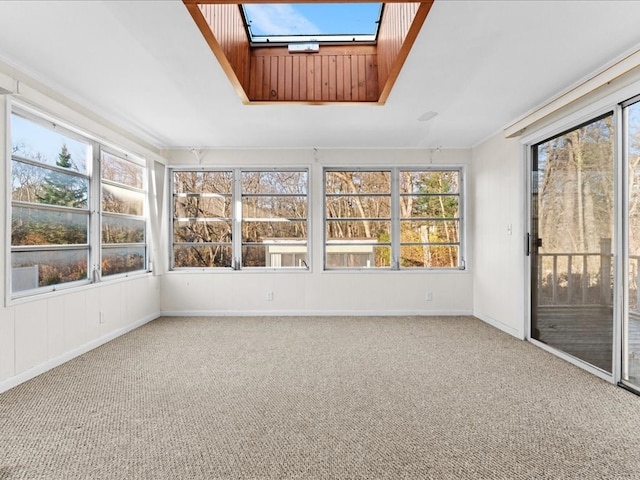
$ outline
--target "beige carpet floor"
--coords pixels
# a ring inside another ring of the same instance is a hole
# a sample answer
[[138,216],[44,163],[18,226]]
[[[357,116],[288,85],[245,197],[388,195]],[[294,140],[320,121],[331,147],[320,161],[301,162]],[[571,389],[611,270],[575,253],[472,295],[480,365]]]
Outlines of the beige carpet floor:
[[194,318],[162,318],[155,321],[0,395],[0,479],[567,479],[640,479],[640,397],[603,381],[523,341],[519,341],[471,317],[428,317]]

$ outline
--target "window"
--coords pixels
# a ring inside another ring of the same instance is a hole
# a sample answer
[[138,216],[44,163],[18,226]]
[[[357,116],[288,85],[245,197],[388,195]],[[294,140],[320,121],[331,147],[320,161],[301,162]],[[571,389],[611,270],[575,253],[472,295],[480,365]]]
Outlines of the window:
[[11,231],[11,262],[12,292],[71,282],[88,281],[89,275],[90,204],[87,165],[91,163],[93,146],[72,133],[61,128],[47,128],[44,123],[31,121],[24,117],[12,114],[12,146]]
[[[116,160],[123,166],[134,165],[121,153],[119,157],[103,152],[98,156],[104,146],[89,137],[56,124],[33,113],[16,108],[11,116],[11,247],[10,290],[13,297],[55,290],[62,287],[90,283],[102,275],[145,270],[147,262],[146,235],[146,221],[144,215],[144,166],[136,164],[138,181],[133,185],[127,184],[124,173],[117,173]],[[124,197],[131,198],[135,194],[138,205],[135,211],[122,211],[123,196],[109,195],[109,188],[123,188],[129,189]],[[99,181],[91,173],[98,172],[103,168],[103,200],[101,209],[94,193],[99,191]],[[103,230],[102,263],[99,258],[101,250],[92,246],[97,242],[100,222]],[[129,249],[135,244],[136,252],[113,249],[111,245],[118,243]]]
[[145,167],[124,155],[102,149],[100,158],[101,184],[101,274],[105,276],[146,269],[146,242],[147,223],[144,215],[145,197],[144,179]]
[[235,170],[205,171],[175,170],[172,175],[173,189],[173,268],[308,268],[308,244],[307,205],[308,175],[306,170]]
[[457,268],[461,266],[460,249],[460,172],[456,170],[422,171],[407,171],[399,171],[400,241],[400,266],[408,268],[414,267],[439,268]]
[[345,170],[329,169],[325,171],[325,269],[361,268],[400,269],[423,268],[465,268],[461,253],[460,226],[461,222],[460,169],[442,170],[419,170],[395,168],[364,170]]
[[210,172],[192,171],[175,171],[173,177],[173,266],[177,268],[186,267],[232,267],[232,246],[233,213],[232,215],[233,171],[214,171]]
[[326,230],[325,263],[326,268],[363,267],[390,267],[391,260],[391,171],[325,171]]
[[294,42],[365,42],[375,42],[377,38],[383,7],[381,2],[357,3],[336,3],[312,2],[304,3],[244,4],[241,9],[247,29],[250,41],[254,44],[268,44]]
[[306,267],[307,237],[307,172],[292,171],[245,171],[241,173],[242,183],[242,267]]

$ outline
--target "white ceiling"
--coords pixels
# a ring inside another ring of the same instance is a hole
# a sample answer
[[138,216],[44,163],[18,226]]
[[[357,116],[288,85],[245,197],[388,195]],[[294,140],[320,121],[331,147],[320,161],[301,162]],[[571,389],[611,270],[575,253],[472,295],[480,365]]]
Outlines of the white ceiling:
[[[458,1],[436,0],[385,106],[344,105],[312,106],[279,104],[266,106],[243,105],[181,1],[48,1],[0,1],[0,55],[1,59],[160,148],[249,147],[315,148],[347,147],[470,147],[502,129],[506,124],[640,43],[640,1]],[[439,114],[427,122],[418,121],[419,116],[432,110]]]

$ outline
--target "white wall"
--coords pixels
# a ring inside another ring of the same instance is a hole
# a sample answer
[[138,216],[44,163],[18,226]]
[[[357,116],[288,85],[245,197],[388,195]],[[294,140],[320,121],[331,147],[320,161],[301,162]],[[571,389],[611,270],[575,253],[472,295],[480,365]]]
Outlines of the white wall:
[[[540,140],[591,119],[598,115],[615,109],[617,104],[640,94],[640,66],[564,107],[554,111],[544,118],[528,126],[521,137],[506,139],[502,131],[474,148],[472,156],[473,187],[471,204],[473,209],[472,244],[474,258],[473,281],[474,294],[473,311],[475,316],[519,338],[525,338],[529,318],[528,259],[526,255],[526,238],[528,215],[526,210],[528,173],[524,153],[525,144]],[[507,233],[508,225],[512,225],[512,234]]]
[[[160,279],[150,274],[139,275],[13,301],[7,298],[0,307],[0,392],[4,391],[159,316],[160,308]],[[23,84],[20,99],[88,132],[111,141],[135,153],[158,160],[160,157],[119,134],[82,115],[75,109]],[[6,131],[7,113],[9,108],[9,96],[0,95],[0,152],[4,161],[0,173],[0,197],[7,199],[6,165],[10,162],[10,151]],[[0,291],[5,291],[5,282],[7,255],[0,255]],[[0,240],[2,252],[8,252],[7,235],[1,235]],[[2,208],[0,213],[2,225],[7,225],[6,209]]]
[[519,338],[524,338],[525,330],[525,220],[524,203],[526,192],[524,181],[524,160],[521,154],[521,147],[518,139],[507,139],[500,133],[473,149],[473,185],[471,203],[473,209],[472,244],[474,261],[473,276],[474,295],[473,312],[475,316]]
[[[323,271],[323,194],[322,175],[323,167],[342,166],[394,166],[459,165],[465,167],[469,184],[471,151],[466,149],[438,151],[422,150],[375,150],[348,149],[342,150],[211,150],[200,153],[201,165],[221,167],[234,166],[293,166],[310,168],[311,271],[288,273],[284,272],[212,271],[193,272],[175,271],[163,275],[161,307],[164,314],[204,314],[231,315],[252,314],[275,315],[355,314],[363,315],[444,314],[470,314],[472,310],[473,289],[470,269],[463,271],[367,272]],[[195,156],[187,151],[164,152],[171,165],[184,167],[198,165]],[[426,301],[426,292],[432,292],[432,301]],[[268,300],[268,292],[273,292],[273,301]]]

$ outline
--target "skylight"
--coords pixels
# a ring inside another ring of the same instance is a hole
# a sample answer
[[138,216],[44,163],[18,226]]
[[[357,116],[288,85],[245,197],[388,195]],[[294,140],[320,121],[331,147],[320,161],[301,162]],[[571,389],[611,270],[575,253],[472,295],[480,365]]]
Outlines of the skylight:
[[298,3],[294,4],[243,4],[242,10],[252,44],[299,42],[375,42],[377,37],[378,29],[382,11],[382,3]]
[[327,0],[321,1],[301,0],[297,3],[281,4],[265,3],[261,0],[247,0],[247,5],[230,0],[182,0],[209,47],[245,104],[260,104],[276,102],[293,102],[317,105],[333,103],[385,103],[414,42],[435,0],[377,2],[343,3],[339,0]]

